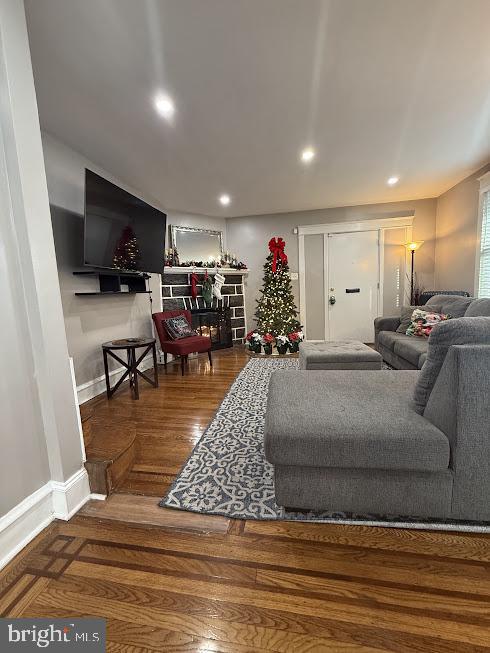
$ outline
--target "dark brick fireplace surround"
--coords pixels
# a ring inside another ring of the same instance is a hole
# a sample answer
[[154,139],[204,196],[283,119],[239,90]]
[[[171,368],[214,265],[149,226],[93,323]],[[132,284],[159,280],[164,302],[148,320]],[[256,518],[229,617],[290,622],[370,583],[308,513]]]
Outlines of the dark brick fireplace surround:
[[[189,282],[190,272],[175,269],[171,270],[166,269],[162,278],[162,297],[163,311],[184,308],[191,310],[206,307],[201,293],[202,287],[198,284],[198,297],[194,300],[191,295],[191,288]],[[225,276],[225,281],[221,291],[223,298],[223,308],[230,308],[230,313],[233,343],[243,343],[246,333],[246,328],[244,302],[244,273],[226,271],[219,269],[220,273]],[[200,280],[204,273],[200,270],[195,270]],[[209,276],[214,277],[215,269],[208,271]],[[213,307],[217,307],[217,301],[213,297]]]

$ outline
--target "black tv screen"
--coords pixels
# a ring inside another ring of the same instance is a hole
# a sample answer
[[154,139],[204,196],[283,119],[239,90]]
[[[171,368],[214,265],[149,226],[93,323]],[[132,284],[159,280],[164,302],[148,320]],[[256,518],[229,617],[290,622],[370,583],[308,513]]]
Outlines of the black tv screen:
[[86,168],[85,175],[85,219],[84,242],[84,263],[89,266],[134,271],[162,273],[164,264],[164,258],[166,227],[166,214],[160,211],[91,171]]

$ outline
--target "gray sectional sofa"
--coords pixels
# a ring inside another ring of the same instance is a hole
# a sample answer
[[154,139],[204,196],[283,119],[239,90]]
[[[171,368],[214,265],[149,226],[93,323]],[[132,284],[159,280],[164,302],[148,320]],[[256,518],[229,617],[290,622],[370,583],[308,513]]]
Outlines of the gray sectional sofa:
[[490,520],[490,317],[463,317],[438,324],[429,337],[426,362],[422,371],[315,370],[277,371],[273,373],[269,388],[264,441],[266,457],[274,465],[275,493],[278,504],[292,509],[485,521]]
[[[385,361],[396,369],[416,370],[421,368],[427,357],[428,339],[419,337],[407,336],[405,331],[408,324],[401,324],[401,317],[382,317],[375,320],[375,348],[382,356]],[[490,318],[490,299],[479,299],[450,295],[435,295],[426,304],[427,309],[436,312],[450,314],[452,318],[486,316]]]

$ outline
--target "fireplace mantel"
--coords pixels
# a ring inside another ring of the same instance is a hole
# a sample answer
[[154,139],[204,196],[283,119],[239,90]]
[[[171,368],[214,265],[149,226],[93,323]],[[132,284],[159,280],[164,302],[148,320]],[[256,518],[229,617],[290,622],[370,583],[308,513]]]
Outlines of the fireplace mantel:
[[205,273],[206,271],[210,274],[214,274],[218,272],[222,274],[229,275],[241,275],[248,274],[249,270],[247,269],[243,269],[239,270],[234,268],[219,267],[209,268],[195,267],[165,266],[164,270],[164,274],[171,274],[190,273],[194,272],[200,274]]

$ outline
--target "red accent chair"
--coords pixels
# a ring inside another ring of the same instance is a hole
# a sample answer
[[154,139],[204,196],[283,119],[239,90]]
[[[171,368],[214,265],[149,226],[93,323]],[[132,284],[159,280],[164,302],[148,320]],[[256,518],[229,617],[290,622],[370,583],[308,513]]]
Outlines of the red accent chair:
[[165,311],[152,314],[153,320],[159,337],[160,343],[164,356],[164,366],[167,367],[167,355],[170,354],[181,357],[181,367],[183,376],[189,353],[198,353],[207,352],[210,364],[212,367],[211,345],[211,341],[210,337],[204,336],[191,336],[173,341],[168,335],[165,325],[164,320],[173,317],[184,315],[190,325],[191,323],[191,313],[187,310],[180,309],[180,310]]

